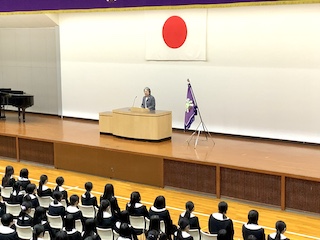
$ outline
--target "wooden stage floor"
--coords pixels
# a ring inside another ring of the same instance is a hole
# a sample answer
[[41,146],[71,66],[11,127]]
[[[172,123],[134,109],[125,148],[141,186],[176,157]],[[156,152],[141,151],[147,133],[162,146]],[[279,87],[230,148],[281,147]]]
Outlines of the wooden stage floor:
[[[54,144],[53,149],[54,153],[58,148],[55,144],[62,144],[82,146],[89,148],[103,149],[126,154],[138,155],[144,157],[161,158],[164,162],[164,186],[180,187],[180,184],[175,184],[175,180],[165,178],[171,175],[166,172],[171,163],[183,163],[182,167],[197,166],[212,166],[214,171],[215,189],[212,193],[218,196],[223,195],[238,198],[237,193],[226,194],[230,189],[222,183],[224,178],[230,180],[229,184],[233,183],[231,178],[237,177],[241,179],[247,176],[254,181],[271,176],[276,178],[269,180],[263,180],[267,186],[277,181],[275,191],[280,191],[279,204],[267,201],[256,201],[273,205],[279,205],[282,209],[286,207],[313,212],[320,212],[312,208],[304,208],[291,201],[290,195],[305,188],[307,197],[302,204],[314,203],[315,199],[308,199],[316,191],[320,190],[317,186],[320,180],[320,146],[308,144],[281,141],[219,135],[212,134],[213,139],[206,139],[201,135],[196,149],[193,145],[195,138],[188,145],[186,141],[192,132],[185,133],[179,130],[174,130],[171,140],[159,142],[150,142],[125,139],[99,133],[99,125],[97,121],[68,118],[62,119],[56,116],[26,113],[26,123],[19,122],[15,112],[6,112],[7,118],[0,120],[0,135],[4,138],[0,147],[0,156],[13,157],[6,151],[7,137],[15,139],[14,146],[18,152],[16,158],[24,159],[23,154],[19,154],[19,150],[24,146],[18,139],[49,142]],[[54,161],[52,165],[61,168]],[[245,200],[255,201],[255,199],[244,199]],[[181,174],[180,171],[171,174]],[[56,155],[53,160],[56,161]]]

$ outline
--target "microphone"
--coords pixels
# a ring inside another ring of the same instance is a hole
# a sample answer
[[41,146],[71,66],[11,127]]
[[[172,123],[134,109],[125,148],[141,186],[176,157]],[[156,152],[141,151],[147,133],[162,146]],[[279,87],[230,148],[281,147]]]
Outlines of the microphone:
[[135,101],[137,97],[136,95],[135,98],[134,98],[132,107],[134,107]]

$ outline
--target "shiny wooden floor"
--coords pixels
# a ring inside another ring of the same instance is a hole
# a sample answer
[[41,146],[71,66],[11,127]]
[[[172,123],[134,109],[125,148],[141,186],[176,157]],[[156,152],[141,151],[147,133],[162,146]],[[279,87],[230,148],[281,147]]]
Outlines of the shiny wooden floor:
[[[4,169],[8,165],[14,166],[16,178],[21,168],[28,168],[30,180],[37,185],[40,174],[47,174],[49,178],[49,186],[55,187],[55,177],[62,176],[66,179],[64,187],[68,190],[69,196],[72,194],[77,194],[79,195],[84,193],[84,182],[91,181],[94,187],[92,193],[98,196],[102,194],[105,183],[113,183],[116,195],[121,209],[124,209],[132,191],[140,191],[142,198],[142,202],[150,208],[156,196],[163,195],[166,197],[167,206],[171,214],[174,223],[177,223],[178,217],[183,210],[186,201],[192,200],[195,204],[195,214],[199,217],[200,225],[203,230],[207,230],[207,224],[209,215],[217,210],[217,205],[220,200],[212,196],[166,188],[165,189],[153,187],[145,185],[126,182],[84,174],[61,170],[57,170],[50,166],[38,165],[28,162],[17,162],[13,160],[3,159],[0,162],[0,172],[3,176]],[[282,211],[271,207],[236,201],[231,199],[222,199],[228,202],[229,208],[227,215],[234,221],[235,233],[235,240],[242,239],[241,230],[242,224],[247,221],[247,214],[249,210],[254,209],[258,210],[260,215],[259,224],[265,227],[266,233],[268,234],[274,231],[274,223],[280,219],[286,222],[287,226],[287,231],[285,235],[292,240],[320,239],[320,233],[319,229],[320,223],[320,218],[319,216],[295,212]]]
[[[209,164],[218,164],[222,166],[230,166],[242,169],[254,169],[259,172],[281,173],[313,180],[319,181],[320,163],[320,147],[316,145],[236,137],[231,137],[219,135],[213,135],[213,141],[207,141],[201,136],[196,149],[193,146],[194,138],[189,146],[186,142],[191,133],[185,133],[175,130],[171,140],[160,142],[151,142],[133,141],[106,135],[100,135],[97,121],[60,118],[53,116],[46,116],[35,114],[27,114],[25,123],[18,122],[16,113],[8,111],[6,120],[0,120],[0,134],[6,136],[20,136],[31,139],[42,139],[54,142],[64,142],[110,149],[117,151],[124,151],[136,152],[143,155],[156,156],[172,159]],[[84,193],[83,186],[86,181],[92,181],[94,185],[94,194],[100,195],[106,183],[114,184],[120,207],[124,208],[132,191],[140,191],[144,203],[149,206],[153,203],[154,199],[157,195],[164,195],[167,200],[167,205],[172,215],[173,220],[177,222],[179,213],[183,211],[185,202],[189,200],[195,201],[196,213],[199,217],[202,229],[207,230],[207,222],[210,214],[217,211],[217,205],[220,200],[214,196],[169,189],[165,189],[89,175],[55,169],[51,166],[42,166],[26,162],[18,162],[13,159],[0,160],[0,172],[4,171],[5,166],[9,164],[15,167],[16,175],[22,167],[29,167],[30,175],[34,183],[38,182],[39,176],[44,173],[48,175],[50,183],[54,187],[55,177],[62,175],[66,179],[65,184],[70,194],[80,194]],[[265,227],[267,233],[274,232],[274,223],[280,219],[287,223],[287,237],[294,240],[311,239],[320,239],[320,219],[318,215],[313,215],[301,212],[282,211],[277,208],[270,207],[227,199],[229,206],[228,216],[234,220],[235,230],[235,239],[241,239],[241,228],[243,223],[247,221],[247,214],[250,209],[257,209],[260,213],[259,224]]]

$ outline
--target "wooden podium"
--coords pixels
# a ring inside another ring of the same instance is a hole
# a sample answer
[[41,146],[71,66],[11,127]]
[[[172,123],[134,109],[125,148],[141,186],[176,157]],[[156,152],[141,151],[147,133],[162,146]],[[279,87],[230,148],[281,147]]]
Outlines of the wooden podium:
[[159,140],[169,138],[171,138],[172,134],[172,115],[171,111],[155,110],[157,111],[150,111],[147,109],[134,107],[128,108],[116,109],[111,112],[101,112],[99,115],[99,123],[100,133],[107,133],[122,137],[145,140]]

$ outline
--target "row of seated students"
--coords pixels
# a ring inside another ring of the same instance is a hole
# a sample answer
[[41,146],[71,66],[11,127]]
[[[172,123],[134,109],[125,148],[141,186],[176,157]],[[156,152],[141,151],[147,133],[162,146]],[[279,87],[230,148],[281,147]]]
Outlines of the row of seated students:
[[[112,228],[118,232],[123,222],[130,226],[129,215],[136,216],[143,216],[151,220],[156,216],[165,223],[165,232],[161,236],[166,239],[171,239],[173,237],[178,240],[192,240],[192,236],[188,233],[188,229],[200,229],[199,219],[193,214],[194,209],[194,205],[190,200],[186,204],[186,210],[179,216],[178,227],[173,224],[170,214],[166,207],[165,196],[158,196],[148,211],[145,205],[141,204],[141,197],[139,192],[131,192],[130,201],[126,206],[126,210],[121,211],[114,193],[114,189],[112,184],[106,184],[104,192],[100,197],[99,205],[96,197],[91,192],[94,185],[90,182],[85,182],[86,193],[82,194],[80,199],[78,195],[72,195],[68,202],[68,193],[63,187],[64,180],[63,177],[56,177],[57,186],[52,190],[47,186],[48,178],[46,175],[41,175],[38,188],[28,180],[28,169],[21,169],[20,176],[17,181],[13,177],[14,170],[12,166],[7,166],[2,182],[3,187],[13,186],[14,190],[10,198],[5,200],[9,202],[21,204],[21,213],[16,224],[22,224],[21,221],[28,225],[33,226],[37,224],[30,219],[27,213],[30,208],[38,209],[39,205],[37,196],[51,196],[55,200],[49,205],[48,214],[55,216],[59,215],[65,219],[67,215],[72,215],[74,220],[81,219],[84,230],[86,221],[78,207],[79,201],[83,205],[92,205],[99,209],[94,220],[97,227],[104,228]],[[213,234],[218,234],[220,239],[232,240],[234,236],[234,230],[232,220],[226,216],[228,204],[223,201],[218,204],[218,212],[210,215],[208,223],[209,232]],[[265,240],[265,236],[264,229],[258,225],[258,212],[252,209],[248,215],[248,223],[243,225],[242,230],[243,239],[246,240]],[[269,240],[288,239],[283,235],[286,229],[286,224],[282,221],[276,222],[276,232],[267,236]],[[137,239],[136,235],[141,233],[135,229],[131,228],[133,239]],[[61,203],[61,199],[65,199],[68,205],[66,209]]]

